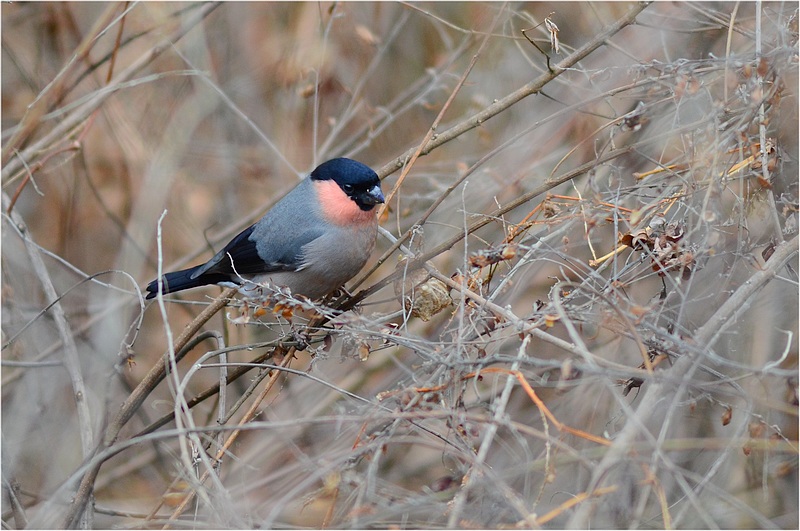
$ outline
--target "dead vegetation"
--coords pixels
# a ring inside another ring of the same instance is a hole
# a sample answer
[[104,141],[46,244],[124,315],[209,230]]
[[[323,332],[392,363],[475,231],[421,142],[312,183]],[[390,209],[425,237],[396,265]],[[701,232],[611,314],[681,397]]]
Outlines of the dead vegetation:
[[[3,72],[2,411],[3,524],[8,527],[252,527],[411,528],[456,527],[797,528],[798,180],[798,14],[793,3],[366,4],[292,3],[171,4],[14,3],[2,5]],[[322,160],[346,155],[375,167],[391,195],[374,259],[341,297],[316,304],[291,296],[277,296],[270,307],[248,308],[212,287],[145,305],[140,290],[158,271],[204,261]]]

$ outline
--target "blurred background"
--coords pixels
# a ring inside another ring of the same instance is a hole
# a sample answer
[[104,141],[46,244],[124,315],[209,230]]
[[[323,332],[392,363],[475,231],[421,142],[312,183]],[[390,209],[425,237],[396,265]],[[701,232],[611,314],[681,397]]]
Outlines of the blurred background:
[[[796,3],[266,3],[34,3],[2,4],[2,421],[3,523],[8,528],[61,526],[84,463],[127,397],[185,327],[222,291],[214,286],[170,297],[164,314],[140,292],[158,272],[203,263],[321,162],[345,155],[378,170],[387,193],[399,183],[398,157],[420,146],[438,116],[437,136],[494,108],[495,115],[418,158],[402,182],[380,224],[457,285],[387,281],[402,263],[390,237],[379,235],[375,255],[349,292],[373,288],[359,305],[319,331],[271,314],[243,319],[241,307],[228,307],[204,325],[221,339],[201,342],[178,366],[178,373],[154,389],[118,437],[124,444],[174,408],[176,394],[189,399],[217,386],[220,368],[192,365],[217,362],[222,339],[230,364],[248,362],[272,349],[270,341],[303,338],[310,344],[267,389],[256,368],[187,412],[178,434],[172,421],[104,461],[95,482],[91,527],[161,527],[172,514],[196,527],[480,527],[798,528],[797,407],[798,16]],[[196,456],[218,452],[220,424],[232,429],[254,404],[256,419],[234,439],[210,481],[199,482],[208,465]],[[597,49],[556,77],[548,70],[591,42]],[[536,79],[542,82],[513,105],[496,106]],[[189,490],[198,494],[181,516],[172,513]],[[628,15],[619,32],[603,33]]]

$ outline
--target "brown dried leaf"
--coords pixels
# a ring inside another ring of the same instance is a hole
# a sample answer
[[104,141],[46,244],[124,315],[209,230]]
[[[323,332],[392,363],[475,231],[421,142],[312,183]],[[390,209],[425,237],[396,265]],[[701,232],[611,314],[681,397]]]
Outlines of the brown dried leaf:
[[767,75],[769,66],[767,61],[765,57],[761,57],[757,68],[757,74],[763,78]]
[[724,426],[726,426],[731,422],[732,418],[732,409],[729,405],[723,414],[721,419],[723,427]]
[[457,478],[450,476],[445,476],[435,480],[435,481],[431,483],[429,487],[432,492],[442,492],[448,490],[457,486],[460,482]]
[[501,249],[489,249],[477,251],[470,254],[469,260],[472,267],[479,267],[477,268],[487,267],[500,262],[514,258],[517,253],[517,246],[513,244],[502,245]]
[[618,240],[620,244],[633,248],[635,250],[648,250],[653,248],[652,230],[648,227],[636,231],[619,236]]
[[360,342],[358,349],[358,353],[359,359],[363,362],[367,361],[369,357],[370,351],[371,353],[370,346],[365,342]]

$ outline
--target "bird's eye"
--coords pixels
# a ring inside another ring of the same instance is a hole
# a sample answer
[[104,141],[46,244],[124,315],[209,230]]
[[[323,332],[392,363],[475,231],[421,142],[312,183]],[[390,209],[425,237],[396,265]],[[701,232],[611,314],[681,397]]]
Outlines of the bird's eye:
[[352,184],[343,184],[342,187],[343,190],[348,194],[352,193],[354,190],[354,188]]

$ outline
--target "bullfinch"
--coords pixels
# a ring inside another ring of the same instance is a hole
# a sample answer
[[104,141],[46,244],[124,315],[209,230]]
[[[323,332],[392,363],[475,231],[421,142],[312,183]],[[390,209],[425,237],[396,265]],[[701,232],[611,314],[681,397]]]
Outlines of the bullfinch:
[[205,264],[166,274],[159,280],[152,281],[147,287],[147,299],[154,298],[160,290],[165,294],[211,284],[237,288],[246,297],[260,297],[275,288],[289,288],[292,294],[301,294],[313,300],[323,297],[341,287],[363,267],[374,248],[377,232],[377,220],[374,207],[384,201],[379,178],[374,171],[362,163],[346,158],[336,158],[321,164],[269,210],[260,220],[240,233]]

